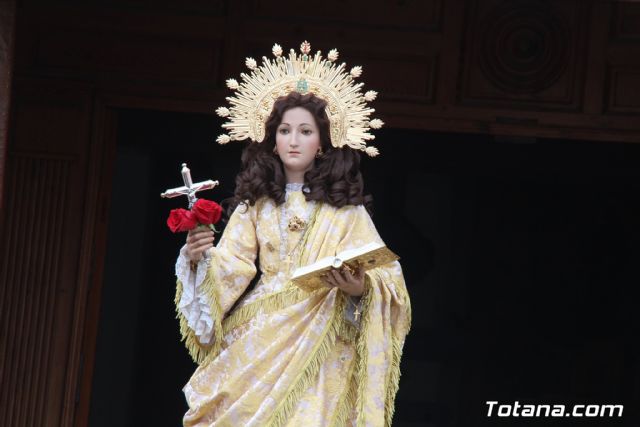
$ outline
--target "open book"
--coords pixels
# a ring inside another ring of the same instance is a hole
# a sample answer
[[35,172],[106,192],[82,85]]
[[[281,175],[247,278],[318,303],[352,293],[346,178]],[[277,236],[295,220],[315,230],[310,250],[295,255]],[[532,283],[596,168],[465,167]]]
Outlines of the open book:
[[365,271],[388,263],[400,259],[397,255],[390,250],[383,244],[373,242],[358,248],[343,251],[333,256],[323,258],[313,263],[295,270],[291,279],[296,286],[308,291],[312,291],[328,284],[320,277],[333,268],[340,269],[346,267],[356,271],[361,266]]

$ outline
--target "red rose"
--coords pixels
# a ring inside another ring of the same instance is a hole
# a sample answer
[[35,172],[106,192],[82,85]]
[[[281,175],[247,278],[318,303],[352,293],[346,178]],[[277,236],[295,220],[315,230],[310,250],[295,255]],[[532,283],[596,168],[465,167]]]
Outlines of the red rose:
[[191,230],[196,227],[197,221],[194,215],[189,211],[181,208],[171,210],[170,214],[167,220],[167,224],[173,233],[180,232]]
[[191,210],[196,219],[198,223],[205,225],[213,224],[217,223],[220,219],[222,214],[222,209],[220,205],[215,202],[204,199],[198,199],[195,203]]

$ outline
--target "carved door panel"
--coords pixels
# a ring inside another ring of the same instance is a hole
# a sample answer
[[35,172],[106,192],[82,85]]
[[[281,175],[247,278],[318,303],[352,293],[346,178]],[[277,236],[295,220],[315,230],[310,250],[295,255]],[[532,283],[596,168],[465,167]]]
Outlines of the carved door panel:
[[80,346],[84,320],[84,308],[92,256],[91,244],[95,220],[96,199],[90,177],[94,171],[89,162],[92,147],[90,135],[92,92],[86,87],[58,82],[19,81],[16,87],[12,113],[12,139],[9,146],[5,192],[5,206],[0,237],[0,385],[0,425],[13,426],[33,425],[44,426],[71,425],[76,398],[75,394],[80,366]]

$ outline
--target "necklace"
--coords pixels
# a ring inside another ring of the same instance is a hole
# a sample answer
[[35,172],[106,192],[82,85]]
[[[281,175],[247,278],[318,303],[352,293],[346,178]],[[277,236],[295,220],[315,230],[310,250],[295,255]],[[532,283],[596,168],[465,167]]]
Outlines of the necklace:
[[357,323],[361,314],[360,307],[360,303],[357,304],[353,302],[353,300],[351,296],[347,296],[347,298],[354,308],[355,310],[353,314],[354,314],[354,319]]
[[[285,203],[280,206],[280,221],[279,225],[280,237],[280,257],[284,264],[285,271],[289,273],[293,264],[293,259],[294,255],[299,248],[304,236],[305,232],[309,225],[309,220],[312,212],[316,205],[315,201],[311,201],[307,202],[306,209],[302,217],[298,216],[292,208],[287,209],[286,203],[289,199],[290,193],[295,191],[306,190],[302,184],[295,183],[286,185]],[[293,248],[288,251],[288,230],[300,234],[297,242]],[[288,220],[287,211],[292,210],[293,215]]]

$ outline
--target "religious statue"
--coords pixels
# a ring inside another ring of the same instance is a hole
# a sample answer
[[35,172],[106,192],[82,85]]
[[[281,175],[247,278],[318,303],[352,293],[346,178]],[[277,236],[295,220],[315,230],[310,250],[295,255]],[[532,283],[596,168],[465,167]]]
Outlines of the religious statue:
[[[309,43],[303,42],[299,54],[292,49],[287,57],[277,43],[273,48],[273,59],[263,57],[261,66],[252,58],[245,60],[250,74],[241,74],[241,81],[227,79],[227,86],[235,92],[227,107],[217,108],[217,113],[228,120],[222,127],[227,131],[216,140],[221,144],[247,140],[226,227],[216,246],[212,232],[202,228],[191,230],[176,262],[177,290],[175,299],[182,337],[198,367],[183,389],[189,408],[183,420],[185,426],[390,426],[399,382],[401,353],[411,320],[411,306],[400,265],[396,260],[372,269],[333,269],[322,276],[324,285],[310,290],[296,286],[290,279],[294,270],[323,258],[371,244],[383,244],[368,212],[370,198],[363,196],[363,180],[359,169],[361,152],[373,157],[380,153],[368,143],[375,137],[368,130],[382,127],[382,120],[369,118],[374,111],[366,105],[378,95],[375,91],[362,92],[363,83],[354,83],[363,71],[359,66],[346,71],[345,64],[337,65],[338,51],[333,48],[325,59],[319,51],[312,56]],[[248,289],[255,276],[257,283]]]

